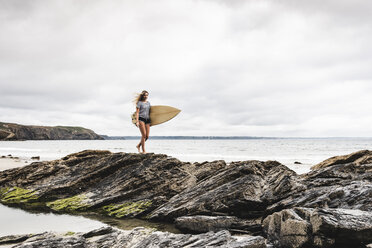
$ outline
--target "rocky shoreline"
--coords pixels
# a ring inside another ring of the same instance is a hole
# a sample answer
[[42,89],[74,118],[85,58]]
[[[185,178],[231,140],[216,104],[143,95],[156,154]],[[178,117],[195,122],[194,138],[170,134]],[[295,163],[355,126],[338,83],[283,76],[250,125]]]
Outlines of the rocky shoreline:
[[[78,234],[68,237],[49,233],[37,235],[37,241],[31,237],[18,242],[15,247],[39,247],[26,244],[57,239],[66,245],[52,247],[80,247],[72,244],[82,244],[81,247],[150,247],[185,247],[273,247],[365,247],[372,242],[372,151],[365,150],[348,155],[331,158],[314,167],[311,172],[299,175],[277,161],[243,161],[228,163],[222,160],[202,163],[187,163],[163,154],[112,153],[108,151],[88,150],[72,154],[61,159],[52,161],[34,162],[29,165],[0,172],[0,200],[2,204],[24,208],[36,208],[40,210],[81,214],[90,211],[115,218],[137,218],[174,223],[184,234],[172,234],[149,229],[135,229],[128,231],[111,229],[109,233],[98,235],[93,240],[84,238],[84,234]],[[129,232],[143,232],[148,234],[142,235]],[[107,240],[98,244],[95,240]],[[0,244],[5,242],[4,238],[0,238]],[[136,241],[130,237],[140,237]]]

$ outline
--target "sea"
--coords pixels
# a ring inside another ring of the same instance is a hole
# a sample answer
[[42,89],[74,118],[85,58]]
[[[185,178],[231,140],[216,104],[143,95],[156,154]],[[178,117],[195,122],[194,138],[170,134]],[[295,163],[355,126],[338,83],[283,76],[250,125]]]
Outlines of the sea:
[[[275,160],[287,166],[299,174],[308,172],[312,166],[330,157],[347,154],[365,149],[372,150],[372,138],[297,138],[223,139],[154,139],[150,138],[146,143],[146,152],[165,154],[185,162],[198,162],[223,160],[228,163],[234,161],[257,160],[263,161]],[[0,236],[28,233],[36,233],[46,231],[57,231],[62,232],[75,231],[87,231],[104,226],[109,225],[124,229],[130,229],[139,225],[170,231],[177,232],[173,227],[157,223],[149,223],[138,220],[123,220],[117,221],[87,216],[83,217],[64,214],[42,213],[37,213],[10,207],[0,204],[0,223],[9,223],[5,225],[0,225]],[[128,139],[124,140],[64,140],[42,141],[0,141],[0,156],[13,156],[29,162],[31,157],[39,156],[41,161],[59,159],[69,154],[89,149],[100,150],[107,150],[114,152],[136,153],[139,139]]]

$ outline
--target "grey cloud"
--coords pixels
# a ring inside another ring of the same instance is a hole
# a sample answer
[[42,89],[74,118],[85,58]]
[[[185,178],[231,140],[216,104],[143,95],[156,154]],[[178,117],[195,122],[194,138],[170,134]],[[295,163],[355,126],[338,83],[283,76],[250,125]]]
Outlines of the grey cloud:
[[[369,96],[371,81],[370,61],[372,36],[370,30],[372,4],[365,1],[294,1],[290,0],[274,1],[165,1],[158,2],[136,1],[0,1],[0,28],[2,35],[0,39],[0,121],[31,122],[55,125],[83,125],[102,133],[117,135],[134,135],[138,133],[129,120],[129,115],[135,108],[131,102],[134,93],[145,89],[149,91],[151,104],[171,105],[182,109],[181,114],[166,125],[155,129],[155,135],[262,135],[266,136],[321,135],[368,135],[370,118],[365,116],[371,103]],[[346,126],[354,121],[361,123],[355,130]],[[338,129],[332,130],[332,122],[345,123]]]

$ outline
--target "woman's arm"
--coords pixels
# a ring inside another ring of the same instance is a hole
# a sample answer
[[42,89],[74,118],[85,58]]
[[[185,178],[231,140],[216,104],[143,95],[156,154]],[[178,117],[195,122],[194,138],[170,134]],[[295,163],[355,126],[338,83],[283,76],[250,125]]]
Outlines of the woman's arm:
[[140,108],[136,107],[136,125],[138,128],[139,124],[139,109]]

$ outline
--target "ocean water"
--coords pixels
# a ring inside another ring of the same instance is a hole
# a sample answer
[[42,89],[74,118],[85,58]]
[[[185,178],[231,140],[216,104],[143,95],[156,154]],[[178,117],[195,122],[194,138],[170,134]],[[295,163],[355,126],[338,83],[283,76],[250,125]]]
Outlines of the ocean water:
[[[308,172],[311,166],[333,156],[348,154],[360,150],[367,149],[372,150],[372,138],[349,138],[315,139],[258,139],[236,140],[154,140],[150,138],[146,144],[146,151],[150,152],[166,154],[182,161],[193,162],[198,162],[220,160],[225,160],[226,162],[248,160],[276,160],[294,170],[299,174]],[[0,225],[0,236],[27,233],[36,233],[44,231],[86,231],[109,224],[125,229],[132,228],[138,225],[143,226],[150,224],[139,221],[122,220],[116,223],[112,220],[89,218],[77,216],[36,213],[32,213],[19,209],[10,208],[0,204],[0,223],[13,223],[9,225]],[[137,140],[92,140],[87,141],[0,141],[0,156],[9,155],[16,156],[29,161],[32,156],[40,156],[41,160],[49,160],[58,159],[66,155],[88,149],[109,150],[113,152],[137,152],[136,146]],[[296,161],[302,163],[298,165],[293,163]]]
[[[186,162],[198,162],[220,160],[225,160],[226,162],[248,160],[275,160],[289,167],[299,173],[304,173],[308,171],[310,167],[332,156],[342,155],[364,149],[372,149],[372,138],[334,138],[328,139],[324,138],[312,139],[275,139],[219,140],[151,140],[151,137],[146,143],[146,151],[150,152],[166,154]],[[58,159],[66,155],[88,149],[110,150],[112,152],[137,152],[136,145],[140,141],[134,140],[95,140],[63,141],[59,140],[57,141],[0,141],[0,156],[10,154],[25,159],[29,159],[33,156],[40,156],[41,160],[47,160]],[[300,165],[294,165],[295,161],[300,162]]]

